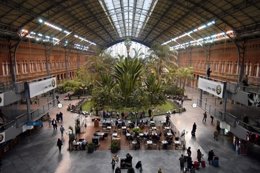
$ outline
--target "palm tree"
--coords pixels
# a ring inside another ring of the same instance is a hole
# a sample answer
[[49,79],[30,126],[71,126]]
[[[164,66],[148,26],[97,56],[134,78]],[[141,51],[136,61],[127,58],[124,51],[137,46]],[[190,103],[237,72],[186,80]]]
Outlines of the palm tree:
[[173,67],[178,67],[177,60],[177,52],[173,50],[167,45],[161,45],[157,43],[156,43],[152,45],[150,51],[150,58],[154,64],[156,68],[157,76],[158,74],[158,79],[162,78],[161,77],[161,76],[165,70],[166,67],[166,70],[168,66]]
[[177,68],[176,74],[179,80],[179,84],[182,89],[185,89],[185,87],[187,80],[192,78],[193,76],[193,68],[191,67],[182,67],[178,69]]
[[135,90],[136,90],[138,81],[140,78],[142,71],[142,65],[139,59],[135,58],[131,59],[129,58],[125,58],[124,60],[117,63],[115,67],[114,77],[115,77],[119,90],[123,100],[124,106],[127,106],[128,104],[131,100],[130,99],[131,95],[133,95]]
[[106,74],[100,74],[100,79],[101,80],[97,81],[97,85],[93,91],[92,94],[93,101],[99,105],[103,105],[101,106],[107,105],[111,105],[113,99],[113,95],[114,91],[113,91],[115,83],[112,76],[110,74],[104,73]]
[[156,75],[152,74],[148,76],[147,77],[145,81],[146,90],[148,94],[148,98],[150,102],[151,105],[157,104],[161,103],[165,101],[162,86],[160,82],[155,76]]

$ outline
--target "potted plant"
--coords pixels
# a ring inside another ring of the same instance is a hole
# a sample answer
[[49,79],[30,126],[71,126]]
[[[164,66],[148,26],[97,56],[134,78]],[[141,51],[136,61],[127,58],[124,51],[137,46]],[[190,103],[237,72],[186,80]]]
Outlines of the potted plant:
[[95,149],[95,144],[94,143],[90,143],[87,145],[88,151],[87,149],[88,153],[93,153]]
[[120,141],[112,140],[111,142],[111,146],[110,146],[112,154],[113,153],[115,153],[119,151],[120,149]]

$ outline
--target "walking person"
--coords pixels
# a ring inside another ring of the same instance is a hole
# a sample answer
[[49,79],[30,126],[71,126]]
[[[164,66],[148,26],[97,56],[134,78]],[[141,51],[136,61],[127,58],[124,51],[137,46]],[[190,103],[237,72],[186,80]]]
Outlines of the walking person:
[[211,124],[213,125],[214,118],[211,114],[210,119],[211,117]]
[[163,173],[161,168],[159,168],[158,171],[158,173]]
[[197,158],[199,163],[201,163],[202,155],[201,151],[200,150],[199,148],[197,151]]
[[191,154],[191,147],[188,147],[187,152],[187,154],[190,158]]
[[183,153],[179,159],[180,163],[180,169],[182,173],[184,171],[185,159]]
[[135,169],[139,169],[139,172],[142,173],[142,165],[141,161],[138,161],[135,167],[137,168]]
[[203,118],[202,122],[206,123],[207,115],[206,111],[205,113],[204,111]]
[[111,161],[112,167],[113,172],[115,168],[115,164],[116,164],[114,159],[112,157],[112,163]]
[[193,137],[195,137],[196,130],[197,126],[195,122],[194,123],[192,128],[192,132],[191,132]]
[[57,122],[54,118],[52,121],[53,130],[57,130]]
[[213,158],[215,154],[214,154],[213,150],[210,150],[208,153],[208,160],[209,164],[212,164]]
[[61,152],[61,148],[63,144],[61,139],[59,138],[58,137],[57,144],[59,151],[60,154]]
[[61,137],[61,139],[63,139],[63,135],[65,130],[62,124],[60,127]]

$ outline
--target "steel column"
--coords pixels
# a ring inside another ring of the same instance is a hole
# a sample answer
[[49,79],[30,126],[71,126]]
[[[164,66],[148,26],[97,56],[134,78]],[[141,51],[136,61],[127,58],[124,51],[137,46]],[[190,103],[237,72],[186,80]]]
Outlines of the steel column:
[[236,44],[238,52],[238,64],[239,68],[238,83],[239,84],[241,83],[245,74],[245,57],[246,45],[246,41],[244,40],[240,41],[237,41]]
[[10,71],[11,69],[12,82],[14,87],[15,87],[17,79],[16,72],[17,72],[16,65],[16,51],[21,41],[21,39],[18,39],[20,40],[14,42],[10,41],[9,44],[9,56],[11,68]]

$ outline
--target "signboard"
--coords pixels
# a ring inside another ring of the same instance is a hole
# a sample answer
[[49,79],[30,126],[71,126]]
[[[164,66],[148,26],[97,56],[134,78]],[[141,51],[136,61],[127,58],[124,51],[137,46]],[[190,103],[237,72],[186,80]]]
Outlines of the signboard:
[[5,132],[1,132],[3,133],[0,133],[0,143],[6,142],[5,141]]
[[0,106],[4,106],[4,94],[2,92],[0,95]]
[[48,79],[40,81],[29,83],[29,88],[30,98],[37,96],[52,90],[56,88],[57,87],[56,78],[51,78],[49,79]]
[[208,79],[206,79],[199,77],[198,84],[198,88],[209,93],[221,98],[223,98],[224,84],[225,83],[213,81]]

